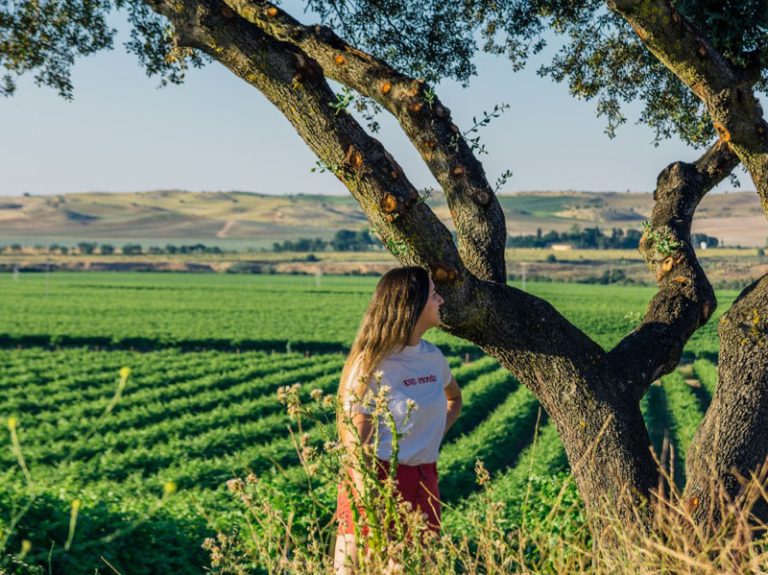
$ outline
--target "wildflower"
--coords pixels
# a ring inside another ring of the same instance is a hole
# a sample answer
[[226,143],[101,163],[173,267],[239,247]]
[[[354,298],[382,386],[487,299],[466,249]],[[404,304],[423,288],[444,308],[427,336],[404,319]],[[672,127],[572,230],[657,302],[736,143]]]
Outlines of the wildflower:
[[330,408],[334,407],[335,402],[335,398],[334,397],[330,395],[326,395],[323,399],[322,403],[324,408]]
[[244,485],[242,480],[238,478],[234,478],[227,481],[226,484],[229,491],[233,493],[238,493],[243,491]]
[[326,441],[323,447],[325,452],[329,453],[333,453],[334,451],[338,450],[340,444],[336,441]]
[[169,496],[175,493],[177,489],[177,485],[174,481],[169,481],[164,483],[163,488],[163,495],[165,496]]
[[476,479],[477,483],[481,486],[486,485],[490,480],[490,475],[488,471],[483,464],[482,460],[478,459],[475,464],[475,469]]
[[315,401],[320,401],[323,397],[323,391],[320,389],[315,389],[311,390],[310,395],[311,399]]
[[381,385],[377,394],[374,399],[375,409],[380,412],[384,412],[388,410],[388,401],[389,395],[391,391],[391,386],[384,384],[386,385]]
[[21,543],[21,550],[19,555],[19,559],[23,559],[28,554],[32,547],[32,545],[30,541],[26,539],[24,539]]
[[257,482],[257,478],[255,474],[253,473],[249,473],[246,477],[246,482],[250,484],[254,484]]
[[384,375],[384,372],[381,370],[377,370],[377,371],[373,373],[373,376],[376,381],[381,381]]
[[17,427],[19,422],[18,418],[14,416],[10,416],[7,421],[7,424],[10,431],[13,432],[15,431]]
[[301,456],[302,460],[307,461],[313,459],[317,456],[317,448],[309,446],[304,446],[301,451]]
[[410,412],[416,409],[417,409],[417,407],[416,402],[412,399],[408,398],[406,402],[406,407],[408,412]]
[[213,538],[209,537],[205,539],[204,540],[201,546],[204,550],[209,550],[216,546],[215,545],[215,541]]
[[127,367],[122,367],[119,371],[119,376],[121,380],[127,380],[131,373],[131,368]]

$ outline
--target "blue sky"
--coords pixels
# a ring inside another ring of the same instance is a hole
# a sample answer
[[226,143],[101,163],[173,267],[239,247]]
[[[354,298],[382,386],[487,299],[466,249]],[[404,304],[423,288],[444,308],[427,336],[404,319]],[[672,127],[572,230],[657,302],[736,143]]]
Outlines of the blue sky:
[[[217,63],[190,72],[186,84],[158,89],[156,79],[146,77],[133,55],[125,54],[119,38],[115,50],[78,61],[74,70],[75,100],[67,103],[49,89],[36,87],[30,80],[21,80],[16,96],[0,100],[2,177],[0,195],[51,194],[84,191],[137,191],[172,188],[194,191],[237,190],[276,194],[295,193],[346,194],[346,189],[330,174],[310,173],[316,159],[280,113],[258,92]],[[650,129],[628,122],[612,141],[603,133],[604,123],[595,117],[593,102],[577,101],[568,95],[566,87],[537,77],[532,65],[515,75],[505,59],[482,54],[478,60],[479,74],[465,90],[452,81],[437,86],[437,93],[463,131],[470,127],[472,117],[504,101],[511,108],[480,133],[489,154],[481,156],[490,181],[509,168],[514,174],[502,191],[541,190],[652,191],[657,174],[671,161],[696,159],[698,152],[674,140],[653,148]],[[380,139],[401,164],[413,183],[420,188],[435,183],[399,127],[382,113]],[[308,24],[316,20],[295,10],[294,15]],[[743,188],[754,189],[750,181],[742,176]]]

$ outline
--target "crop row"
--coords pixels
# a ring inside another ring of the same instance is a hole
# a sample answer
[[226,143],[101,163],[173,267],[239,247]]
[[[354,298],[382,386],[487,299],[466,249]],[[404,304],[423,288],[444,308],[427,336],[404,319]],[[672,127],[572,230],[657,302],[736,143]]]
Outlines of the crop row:
[[[94,431],[94,427],[98,425],[101,432],[111,428],[124,428],[134,426],[131,419],[136,412],[158,411],[158,404],[171,401],[176,397],[188,401],[200,392],[225,387],[233,372],[226,375],[216,372],[199,378],[200,369],[193,366],[188,370],[182,370],[172,375],[159,372],[141,379],[130,379],[122,397],[109,417],[105,417],[105,408],[112,399],[117,388],[116,382],[112,383],[111,388],[94,401],[66,405],[58,402],[50,409],[35,414],[33,424],[27,424],[28,414],[11,413],[22,416],[24,438],[29,439],[39,437],[46,441],[68,439],[75,439],[78,435]],[[256,363],[257,368],[250,371],[239,370],[240,375],[264,376],[280,370],[268,362]],[[302,369],[308,362],[302,358],[293,358],[300,363],[296,366]],[[138,390],[133,390],[138,382],[141,386]],[[161,412],[159,418],[164,418]]]
[[[4,297],[0,304],[0,345],[62,344],[113,345],[144,347],[180,346],[223,349],[244,346],[250,349],[308,349],[315,345],[317,351],[337,351],[351,342],[357,325],[375,284],[375,278],[325,278],[292,277],[205,275],[188,274],[181,278],[160,274],[147,274],[137,277],[126,274],[90,274],[86,277],[58,272],[47,279],[40,276],[25,276],[4,286]],[[626,318],[642,312],[655,291],[650,288],[619,286],[596,286],[528,283],[527,290],[548,300],[580,328],[606,348],[615,345],[633,326]],[[696,355],[717,353],[716,317],[692,337],[687,349]],[[437,343],[458,349],[473,347],[465,342],[441,332],[435,332],[429,336]],[[718,299],[727,303],[735,293],[718,293]]]
[[676,450],[675,457],[675,476],[682,480],[684,476],[685,455],[703,415],[702,407],[692,389],[686,382],[678,370],[662,378],[664,392],[670,417],[671,428],[670,433],[672,442]]
[[[261,417],[264,423],[254,423],[248,426],[237,426],[235,432],[225,428],[215,430],[182,443],[186,463],[180,467],[174,464],[180,457],[170,452],[158,453],[160,445],[151,450],[140,448],[131,456],[127,455],[108,467],[102,466],[96,471],[117,478],[124,476],[122,469],[129,468],[146,474],[162,472],[163,477],[170,477],[185,484],[212,486],[244,469],[260,474],[276,464],[284,467],[298,464],[298,458],[293,440],[288,436],[287,429],[288,420],[281,413]],[[309,433],[316,446],[335,435],[333,429],[326,424],[315,427],[309,420],[303,423],[303,431]],[[338,375],[334,375],[322,381],[315,381],[303,386],[304,394],[313,389],[320,389],[326,392],[336,389]],[[493,363],[486,361],[474,370],[485,369]],[[463,374],[457,370],[458,376]]]
[[[267,416],[280,409],[272,392],[277,386],[305,380],[318,369],[325,373],[331,370],[331,374],[305,386],[314,385],[327,392],[336,388],[341,358],[333,356],[329,358],[269,357],[267,363],[271,371],[255,371],[239,372],[236,381],[241,384],[223,388],[223,384],[233,375],[215,373],[207,378],[208,382],[216,384],[215,389],[203,389],[198,385],[193,389],[184,377],[191,373],[177,373],[173,379],[161,374],[155,374],[154,386],[142,380],[142,389],[152,389],[152,394],[139,392],[127,396],[120,402],[116,413],[107,418],[93,420],[84,416],[84,406],[66,410],[66,418],[58,417],[51,411],[52,421],[47,423],[38,419],[23,436],[25,443],[46,443],[47,447],[32,451],[42,461],[51,462],[64,457],[91,457],[107,448],[124,449],[137,444],[148,447],[155,443],[207,431],[212,427],[223,428]],[[485,359],[457,369],[456,373],[463,375],[488,369],[494,364]],[[245,354],[232,356],[240,363],[248,358]],[[55,404],[61,408],[62,398],[54,395]],[[98,415],[104,411],[100,401],[95,410]],[[255,398],[247,396],[255,391],[264,392]],[[89,437],[98,431],[99,442]],[[151,417],[148,425],[142,426],[147,416]],[[452,365],[458,365],[457,358],[451,358]],[[180,384],[174,388],[174,379],[180,380]],[[286,372],[290,367],[301,369]],[[199,384],[201,378],[196,378],[194,383]],[[178,394],[177,400],[168,398]],[[199,372],[195,366],[190,372]],[[261,376],[257,382],[250,379]]]
[[196,371],[215,370],[220,366],[205,357],[196,357],[180,358],[175,361],[166,361],[151,354],[145,358],[132,358],[133,362],[125,362],[119,365],[98,363],[95,361],[91,369],[79,372],[66,366],[54,367],[44,373],[31,373],[10,382],[14,385],[3,398],[2,404],[7,410],[26,411],[49,411],[55,407],[62,411],[67,404],[80,403],[111,396],[114,392],[120,369],[142,361],[132,373],[131,381],[132,387],[142,383],[145,377],[151,380],[158,380],[170,374],[182,372],[192,373]]
[[503,524],[508,517],[516,515],[515,508],[523,505],[526,494],[526,485],[532,477],[548,476],[568,467],[564,449],[554,425],[547,423],[540,427],[534,439],[519,455],[515,466],[493,476],[489,484],[481,490],[472,493],[453,507],[447,507],[442,523],[447,532],[468,534],[484,524],[484,515],[493,503],[499,506],[499,519]]
[[656,455],[660,458],[668,453],[669,430],[671,426],[667,405],[667,401],[661,385],[657,384],[651,384],[648,389],[640,404],[641,409],[648,431],[652,447]]
[[[95,431],[101,436],[111,432],[116,433],[145,428],[150,425],[192,413],[210,410],[223,405],[235,404],[252,398],[267,397],[265,404],[277,406],[273,393],[280,385],[288,385],[298,381],[306,381],[338,370],[340,359],[332,356],[319,362],[294,366],[290,371],[274,366],[257,369],[245,369],[224,375],[216,374],[181,382],[176,385],[164,387],[161,381],[157,387],[138,392],[133,396],[128,395],[115,413],[94,421],[83,418],[90,416],[99,416],[103,411],[103,407],[95,414],[86,406],[81,406],[81,413],[68,413],[65,421],[55,421],[48,425],[37,424],[21,437],[31,443],[76,441],[78,435]],[[67,426],[66,420],[73,422]]]
[[[143,477],[160,474],[164,477],[171,473],[188,486],[195,477],[208,485],[242,467],[245,461],[252,469],[261,470],[273,460],[284,465],[297,462],[293,446],[286,438],[287,419],[272,393],[279,386],[301,381],[305,399],[310,389],[319,389],[327,393],[336,389],[341,359],[338,355],[327,358],[317,358],[307,367],[289,372],[282,370],[259,380],[258,385],[248,381],[221,389],[217,388],[184,395],[170,401],[136,402],[128,409],[121,409],[103,420],[95,430],[98,435],[77,440],[77,434],[87,428],[59,429],[59,441],[51,441],[50,429],[35,428],[30,435],[42,445],[30,447],[27,454],[30,461],[38,465],[52,465],[61,460],[71,461],[69,467],[84,480],[102,477],[120,481],[136,474]],[[453,369],[461,379],[471,375],[480,375],[495,365],[494,361],[485,359]],[[262,392],[253,398],[249,396],[255,386]],[[183,465],[174,471],[174,463],[182,461]],[[458,361],[451,357],[450,363],[458,367]],[[223,376],[213,378],[220,382]]]
[[710,400],[714,397],[718,380],[718,366],[705,359],[698,359],[693,363],[694,372],[699,380],[703,388],[709,396]]
[[[164,373],[161,371],[141,377],[130,377],[118,405],[120,412],[127,412],[135,408],[157,401],[169,401],[181,397],[189,398],[201,392],[219,389],[223,391],[247,378],[257,379],[288,370],[298,370],[327,362],[327,358],[318,361],[296,356],[258,359],[252,363],[245,361],[236,366],[229,364],[218,365],[204,364],[181,365],[177,370]],[[112,383],[93,395],[92,401],[76,401],[76,392],[68,392],[51,403],[50,408],[37,413],[37,421],[41,423],[52,421],[58,426],[62,425],[57,412],[62,412],[81,420],[101,417],[106,405],[112,398],[117,388],[117,376]],[[253,384],[255,389],[259,386],[258,381]]]
[[[273,393],[232,403],[222,403],[206,411],[190,410],[177,416],[161,420],[144,427],[133,427],[99,434],[98,442],[82,437],[71,443],[66,442],[48,443],[33,452],[39,462],[54,463],[65,451],[68,457],[77,460],[86,460],[99,456],[104,452],[126,453],[139,450],[163,449],[165,445],[174,446],[179,458],[189,457],[191,444],[206,444],[209,449],[223,449],[237,439],[264,443],[285,429],[288,419]],[[305,401],[311,389],[321,389],[325,394],[336,390],[338,375],[334,373],[303,384],[302,389]]]
[[446,447],[441,455],[440,465],[441,471],[441,494],[446,501],[454,500],[466,493],[473,484],[475,459],[482,459],[489,471],[493,472],[513,464],[519,452],[530,441],[536,418],[538,402],[528,388],[518,387],[469,434],[461,437]]
[[469,384],[463,385],[462,393],[464,405],[460,416],[445,437],[445,442],[450,442],[472,429],[485,419],[494,408],[501,404],[504,399],[518,384],[510,372],[503,368],[499,368],[489,373],[481,374]]
[[[251,405],[252,395],[264,405],[276,406],[276,402],[271,394],[277,386],[302,380],[320,366],[324,373],[333,372],[324,387],[335,386],[340,359],[336,356],[307,359],[299,356],[255,356],[259,361],[252,363],[248,361],[251,354],[233,355],[224,362],[208,363],[203,366],[185,364],[184,369],[170,373],[157,372],[143,378],[132,376],[131,383],[135,386],[138,379],[141,390],[126,394],[117,407],[117,412],[108,418],[100,418],[107,400],[111,397],[115,386],[115,374],[110,374],[111,382],[107,393],[95,394],[97,401],[88,403],[83,400],[91,398],[89,392],[80,394],[82,404],[70,409],[62,394],[48,395],[46,403],[66,413],[65,418],[52,409],[38,415],[34,425],[30,425],[24,439],[32,442],[45,440],[55,444],[62,441],[76,442],[78,436],[96,431],[106,440],[113,431],[125,436],[135,431],[142,433],[136,414],[155,416],[161,421],[166,418],[176,421],[188,421],[187,412],[194,412],[202,421],[213,408],[220,419],[218,425],[226,425],[228,420],[225,408],[215,404],[211,407],[211,399],[220,400],[244,413],[245,406]],[[490,365],[486,360],[457,369],[457,373],[476,371]],[[0,408],[18,414],[20,405],[10,401],[3,404]],[[226,373],[220,370],[232,368],[235,361],[248,367]],[[251,418],[261,416],[262,409],[256,409],[250,414]],[[180,415],[174,412],[179,405],[182,409]],[[458,360],[452,357],[451,361],[455,366]],[[199,378],[200,372],[209,374]],[[258,393],[264,393],[266,397],[261,398]],[[195,404],[193,396],[200,400]]]

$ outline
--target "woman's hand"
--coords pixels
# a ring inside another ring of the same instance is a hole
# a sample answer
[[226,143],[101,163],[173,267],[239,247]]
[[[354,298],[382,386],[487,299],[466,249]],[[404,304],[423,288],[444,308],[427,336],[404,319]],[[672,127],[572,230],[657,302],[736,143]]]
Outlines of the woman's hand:
[[449,385],[444,389],[447,401],[447,407],[446,424],[444,432],[444,436],[457,419],[462,409],[462,398],[461,391],[455,378],[452,379]]

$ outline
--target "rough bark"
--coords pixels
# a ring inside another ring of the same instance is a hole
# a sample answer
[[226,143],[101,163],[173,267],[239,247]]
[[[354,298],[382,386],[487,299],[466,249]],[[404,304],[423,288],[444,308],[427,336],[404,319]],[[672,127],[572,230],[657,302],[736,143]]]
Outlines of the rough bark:
[[[750,494],[742,492],[744,481],[762,469],[768,456],[768,442],[765,437],[768,426],[768,276],[765,276],[744,290],[728,312],[722,316],[718,327],[721,343],[718,371],[719,379],[714,398],[686,456],[686,475],[688,479],[684,496],[694,518],[706,526],[715,526],[719,521],[723,502],[738,502],[737,507],[750,506]],[[752,510],[760,521],[768,521],[768,502],[758,494],[756,504]]]
[[768,125],[763,117],[763,111],[751,88],[755,80],[755,74],[749,70],[737,70],[666,0],[608,0],[608,6],[623,17],[633,28],[640,39],[654,55],[704,102],[721,139],[729,144],[751,175],[761,200],[764,212],[768,213]]
[[623,391],[618,374],[611,369],[604,351],[576,328],[564,320],[557,321],[557,314],[546,301],[521,298],[519,290],[490,284],[477,298],[486,315],[481,332],[460,334],[481,346],[487,353],[495,357],[535,394],[557,428],[564,445],[579,492],[589,511],[604,511],[607,505],[627,520],[648,519],[642,515],[649,508],[638,504],[640,500],[648,498],[658,481],[658,470],[652,457],[648,433],[639,408],[639,402]]
[[213,57],[266,96],[285,116],[327,169],[338,177],[358,201],[384,243],[406,263],[432,268],[440,278],[457,280],[464,269],[449,232],[426,205],[394,159],[377,140],[369,136],[349,114],[331,107],[336,98],[317,63],[299,49],[270,37],[255,26],[238,17],[225,4],[215,1],[180,0],[172,3],[158,3],[153,6],[173,22],[181,44],[199,49]]
[[504,283],[507,279],[504,256],[506,233],[504,214],[480,164],[462,136],[461,131],[452,121],[449,109],[443,105],[432,89],[422,80],[409,77],[393,69],[384,62],[346,43],[327,27],[303,25],[274,5],[260,0],[225,0],[229,7],[276,39],[296,46],[320,65],[325,76],[341,83],[374,100],[395,117],[444,191],[456,228],[459,250],[464,266],[478,278]]
[[716,307],[714,291],[698,261],[690,237],[691,225],[696,208],[704,195],[726,177],[738,163],[738,159],[725,143],[719,140],[695,163],[675,162],[659,174],[654,195],[655,205],[649,224],[641,239],[640,250],[649,265],[655,269],[658,289],[639,326],[619,343],[609,354],[609,360],[614,370],[622,375],[621,379],[628,393],[640,400],[650,384],[659,377],[672,371],[678,364],[685,344],[694,332],[710,318]]

